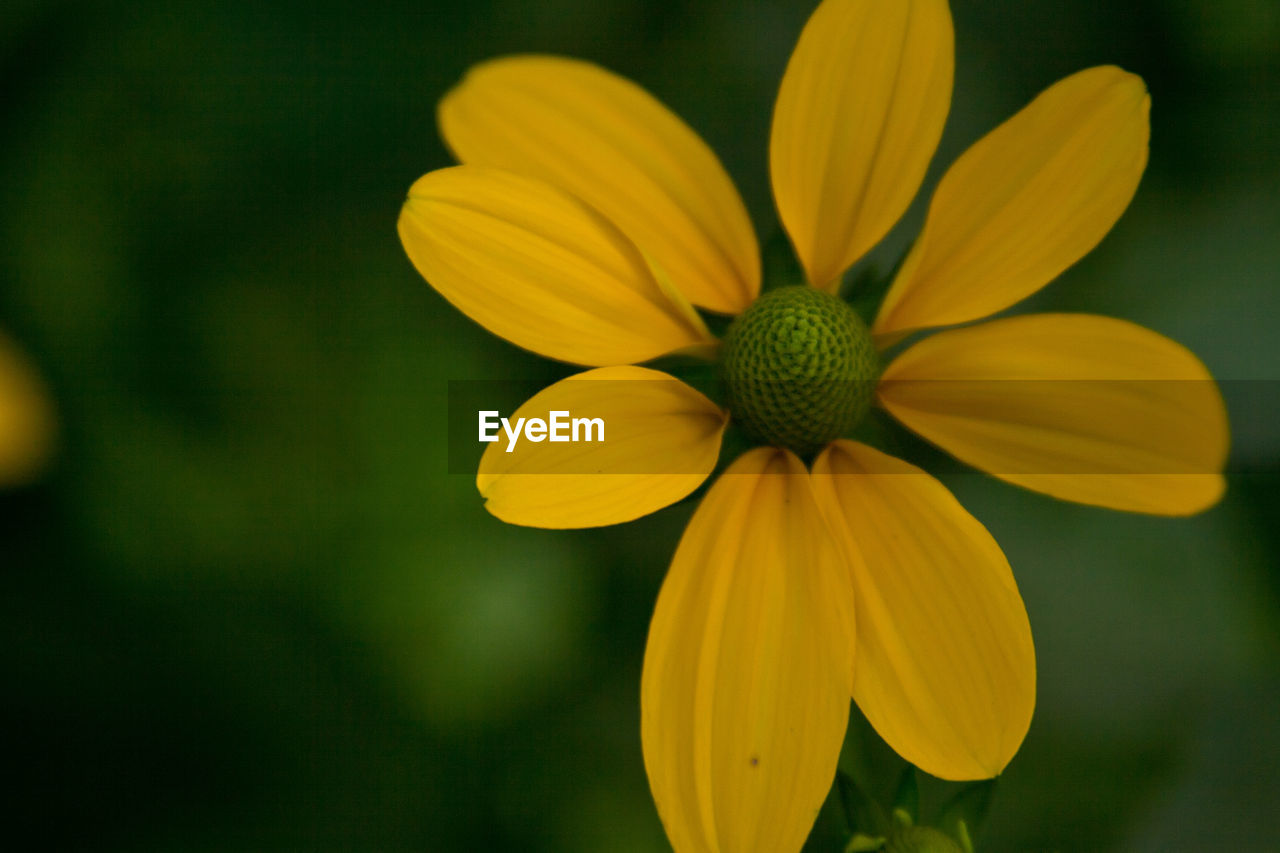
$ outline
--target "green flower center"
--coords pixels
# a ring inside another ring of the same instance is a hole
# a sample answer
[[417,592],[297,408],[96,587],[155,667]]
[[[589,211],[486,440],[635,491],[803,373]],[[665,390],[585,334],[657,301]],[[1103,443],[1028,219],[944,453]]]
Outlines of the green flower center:
[[896,832],[884,849],[883,853],[963,853],[962,848],[950,837],[934,829],[926,827],[907,827]]
[[877,353],[866,325],[846,303],[827,293],[808,286],[786,286],[766,293],[732,322],[724,338],[722,366],[732,415],[751,437],[763,443],[789,448],[802,455],[813,453],[832,440],[847,434],[861,421],[869,406],[879,370]]

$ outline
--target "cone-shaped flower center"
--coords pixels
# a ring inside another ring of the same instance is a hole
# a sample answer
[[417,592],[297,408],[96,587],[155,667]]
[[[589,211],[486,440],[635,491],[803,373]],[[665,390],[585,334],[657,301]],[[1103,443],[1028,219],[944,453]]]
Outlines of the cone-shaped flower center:
[[885,853],[963,853],[961,846],[948,836],[937,830],[927,827],[907,827],[897,831],[883,849]]
[[733,321],[725,337],[722,364],[732,416],[752,437],[764,443],[790,448],[803,456],[852,430],[867,412],[880,366],[869,331],[857,314],[839,298],[808,286],[786,286],[766,293]]

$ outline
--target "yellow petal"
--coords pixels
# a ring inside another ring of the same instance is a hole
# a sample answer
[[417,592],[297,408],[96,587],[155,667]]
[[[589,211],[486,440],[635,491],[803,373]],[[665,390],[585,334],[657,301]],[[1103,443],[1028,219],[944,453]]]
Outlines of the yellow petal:
[[823,0],[806,25],[785,72],[774,113],[770,152],[773,188],[780,216],[813,285],[835,287],[842,272],[885,236],[913,199],[939,140],[949,108],[954,64],[953,28],[946,0]]
[[25,357],[6,337],[0,334],[0,486],[17,485],[31,480],[42,470],[51,454],[55,429],[55,420],[50,402],[42,383]]
[[962,460],[1007,481],[1068,500],[1117,509],[1167,515],[1191,514],[1216,503],[1225,488],[1222,472],[1230,442],[1226,414],[1219,390],[1204,365],[1184,347],[1154,332],[1125,321],[1092,315],[1044,314],[1003,319],[934,335],[908,349],[885,370],[878,392],[882,404],[905,425]]
[[1131,201],[1147,163],[1150,100],[1142,79],[1111,65],[1082,71],[1051,86],[1024,109],[971,147],[946,173],[934,194],[923,230],[886,297],[873,330],[881,339],[916,328],[963,323],[991,315],[1034,293],[1095,247],[1113,226]]
[[440,105],[438,118],[443,137],[463,163],[500,167],[545,180],[573,193],[612,220],[637,246],[663,268],[691,302],[714,311],[736,313],[744,310],[760,289],[760,266],[754,231],[740,197],[715,155],[692,129],[639,86],[591,63],[549,56],[517,56],[490,61],[474,67]]
[[480,463],[476,484],[492,514],[509,523],[548,528],[577,528],[607,525],[633,520],[680,500],[697,488],[714,469],[728,416],[698,391],[662,372],[638,367],[622,366],[591,370],[563,380],[538,393],[507,418],[513,432],[520,419],[538,418],[550,424],[552,411],[565,413],[556,420],[570,424],[557,431],[572,439],[575,419],[600,419],[601,425],[582,422],[578,441],[552,442],[548,436],[536,442],[522,436],[513,443],[501,426],[492,432],[497,439],[488,445]]
[[675,853],[793,853],[801,848],[833,780],[847,721],[853,652],[853,607],[848,579],[815,502],[804,464],[787,451],[761,447],[744,455],[713,485],[689,524],[662,587],[650,629],[642,679],[642,741],[651,790]]
[[690,312],[683,310],[660,288],[642,254],[609,222],[574,197],[548,184],[497,170],[463,166],[428,173],[413,184],[397,225],[406,253],[426,280],[457,308],[495,334],[536,353],[576,364],[609,365],[639,362],[682,349],[706,344],[711,337]]
[[861,444],[841,439],[821,454],[814,464],[814,491],[851,570],[856,605],[857,647],[853,697],[872,725],[901,756],[930,774],[952,780],[987,778],[999,774],[1015,753],[1027,732],[1035,701],[1035,658],[1027,616],[1007,560],[987,530],[938,481],[920,469]]

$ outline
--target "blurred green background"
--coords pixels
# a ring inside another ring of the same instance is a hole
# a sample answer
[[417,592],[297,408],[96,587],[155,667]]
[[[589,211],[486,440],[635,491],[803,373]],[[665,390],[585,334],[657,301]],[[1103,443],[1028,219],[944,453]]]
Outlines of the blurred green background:
[[[0,493],[0,722],[7,778],[0,846],[11,849],[190,850],[662,851],[667,847],[647,791],[638,738],[639,669],[651,606],[692,501],[619,529],[554,533],[508,527],[485,514],[470,477],[446,474],[443,407],[449,378],[553,379],[568,372],[491,337],[449,307],[411,269],[393,229],[408,184],[449,161],[434,128],[434,103],[472,62],[511,51],[559,52],[596,60],[643,83],[705,136],[739,184],[763,239],[777,231],[767,183],[766,143],[772,100],[789,52],[815,0],[383,2],[5,2],[0,21],[0,325],[26,348],[53,388],[63,424],[60,456],[41,484]],[[1154,100],[1151,164],[1134,204],[1109,238],[1030,306],[1109,313],[1142,322],[1191,346],[1224,381],[1235,429],[1230,493],[1218,508],[1188,521],[1128,516],[1058,503],[970,474],[948,482],[1004,546],[1022,587],[1038,645],[1040,704],[1027,741],[1001,781],[981,850],[1280,851],[1280,406],[1272,386],[1280,376],[1280,5],[1272,0],[953,0],[958,61],[954,107],[929,185],[959,152],[1060,76],[1111,61],[1145,76]],[[872,259],[889,264],[920,222],[921,203]],[[838,823],[825,812],[811,848],[835,851]]]

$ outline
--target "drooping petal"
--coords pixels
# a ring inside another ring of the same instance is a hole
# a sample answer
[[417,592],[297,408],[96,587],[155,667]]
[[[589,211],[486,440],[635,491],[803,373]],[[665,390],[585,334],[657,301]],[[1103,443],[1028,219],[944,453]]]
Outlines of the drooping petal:
[[1117,221],[1133,197],[1147,162],[1150,100],[1142,79],[1112,65],[1082,71],[1052,85],[1021,111],[971,147],[945,174],[931,201],[926,224],[885,299],[872,331],[885,339],[916,328],[963,323],[991,315],[1034,293],[1095,247]]
[[714,153],[691,128],[638,85],[588,62],[550,56],[514,56],[479,64],[441,101],[438,117],[442,136],[463,163],[500,167],[545,180],[573,193],[604,214],[662,268],[692,303],[718,312],[735,313],[745,309],[760,289],[760,269],[756,238],[741,198]]
[[531,398],[507,419],[513,432],[521,419],[539,418],[550,425],[553,411],[561,413],[556,435],[577,440],[559,441],[548,432],[538,441],[523,436],[513,442],[500,426],[491,432],[497,439],[485,449],[476,482],[490,513],[509,523],[548,528],[582,528],[627,522],[679,501],[699,486],[714,469],[728,416],[698,391],[662,372],[639,367],[623,366],[594,369],[560,381]]
[[707,344],[712,339],[693,311],[679,305],[659,286],[642,254],[614,225],[574,197],[546,183],[497,170],[462,165],[429,173],[413,184],[397,225],[408,257],[428,282],[457,308],[490,331],[533,352],[572,363],[596,366],[639,362],[685,348]]
[[1007,560],[989,533],[940,482],[919,468],[858,443],[840,439],[814,461],[814,494],[844,552],[853,581],[858,644],[852,696],[873,726],[900,755],[930,774],[955,781],[996,776],[1015,754],[1027,731],[1035,702],[1035,659],[1028,619]]
[[713,485],[688,526],[661,590],[649,634],[642,681],[642,740],[651,789],[675,853],[793,853],[800,850],[833,779],[847,721],[853,652],[853,606],[849,581],[814,500],[807,470],[789,451],[761,447],[744,455]]
[[823,0],[806,25],[785,72],[774,112],[770,151],[773,188],[780,216],[812,285],[835,288],[841,273],[886,235],[914,198],[938,143],[949,110],[954,63],[954,34],[946,0]]
[[52,451],[55,429],[55,419],[46,389],[25,356],[4,335],[0,333],[0,487],[22,484],[30,480],[43,469]]
[[1217,502],[1225,487],[1222,472],[1229,445],[1227,418],[1220,392],[1204,365],[1184,347],[1152,331],[1125,321],[1092,315],[1042,314],[1002,319],[936,334],[909,348],[885,370],[877,393],[882,404],[906,426],[964,461],[1005,480],[1064,499],[1116,509],[1166,515],[1191,515]]

